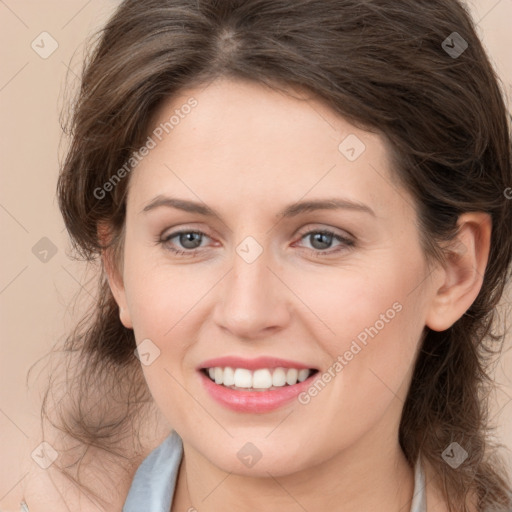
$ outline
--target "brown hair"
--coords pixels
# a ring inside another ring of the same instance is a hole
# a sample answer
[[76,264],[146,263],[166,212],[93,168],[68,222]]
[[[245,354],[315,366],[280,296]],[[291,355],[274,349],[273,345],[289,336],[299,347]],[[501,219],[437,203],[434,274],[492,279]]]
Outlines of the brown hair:
[[[86,64],[71,124],[71,143],[58,182],[58,202],[77,255],[93,262],[106,249],[98,235],[99,226],[108,225],[111,237],[108,245],[118,266],[122,252],[128,175],[99,200],[97,190],[102,188],[144,143],[151,119],[163,101],[190,86],[197,86],[224,75],[274,86],[307,89],[351,123],[380,134],[388,140],[393,151],[397,175],[415,199],[425,251],[429,259],[443,261],[441,243],[453,239],[459,214],[470,211],[487,211],[493,219],[490,254],[481,291],[469,310],[451,327],[441,333],[426,329],[398,432],[401,446],[411,464],[421,455],[436,472],[450,510],[468,510],[469,495],[478,497],[479,510],[511,511],[510,485],[503,465],[488,437],[487,398],[491,385],[490,366],[503,341],[503,333],[496,332],[495,311],[508,279],[512,254],[512,209],[503,192],[512,184],[512,166],[510,129],[499,81],[480,42],[468,12],[457,0],[147,0],[125,0],[100,34],[99,40]],[[100,446],[113,453],[121,436],[137,436],[132,421],[151,400],[136,357],[133,331],[123,326],[104,271],[100,272],[97,302],[65,342],[65,351],[81,360],[68,384],[69,396],[63,403],[57,426],[86,445]],[[442,452],[454,441],[467,451],[469,458],[455,471],[442,459]],[[96,414],[90,415],[92,395],[100,389],[103,395]],[[464,50],[463,39],[468,46],[459,56],[449,50]],[[45,400],[43,411],[46,416],[49,402]]]

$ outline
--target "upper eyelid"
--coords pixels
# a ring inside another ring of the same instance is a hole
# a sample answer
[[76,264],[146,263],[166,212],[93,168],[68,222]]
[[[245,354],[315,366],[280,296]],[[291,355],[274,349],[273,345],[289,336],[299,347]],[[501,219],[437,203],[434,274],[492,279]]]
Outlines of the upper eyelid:
[[[327,226],[319,224],[313,224],[313,225],[303,229],[296,230],[297,235],[303,236],[312,232],[320,232],[325,231],[330,232],[343,238],[355,239],[356,237],[348,231],[344,229]],[[189,227],[185,225],[184,227],[167,228],[162,231],[160,237],[166,239],[182,233],[194,232],[202,234],[212,238],[205,229],[199,228]],[[167,231],[171,231],[168,234]]]
[[[341,242],[345,241],[353,243],[355,242],[355,237],[344,229],[342,233],[338,232],[338,228],[311,226],[310,227],[299,230],[296,236],[299,236],[298,242],[314,233],[325,232],[332,234],[334,238]],[[187,228],[186,226],[183,228],[179,228],[165,235],[165,230],[159,238],[163,242],[168,242],[173,238],[185,233],[197,233],[212,240],[212,237],[202,229],[194,228]],[[199,250],[203,248],[201,246],[195,249],[190,249],[190,253],[194,250]]]
[[176,231],[171,231],[171,232],[167,234],[163,234],[158,238],[163,242],[168,242],[172,239],[179,236],[179,235],[187,233],[196,233],[202,235],[203,239],[205,237],[212,239],[212,237],[208,235],[208,234],[201,230],[195,229],[180,229]]

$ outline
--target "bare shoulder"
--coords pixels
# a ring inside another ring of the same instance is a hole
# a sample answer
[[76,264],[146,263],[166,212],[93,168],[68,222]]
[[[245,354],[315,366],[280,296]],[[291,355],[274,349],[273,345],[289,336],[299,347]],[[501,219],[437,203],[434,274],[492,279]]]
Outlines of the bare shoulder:
[[113,466],[107,472],[91,466],[81,477],[80,485],[71,478],[62,473],[57,467],[46,470],[33,467],[25,479],[21,498],[25,501],[30,512],[45,512],[49,510],[53,512],[94,512],[121,511],[132,480],[135,469],[130,470]]

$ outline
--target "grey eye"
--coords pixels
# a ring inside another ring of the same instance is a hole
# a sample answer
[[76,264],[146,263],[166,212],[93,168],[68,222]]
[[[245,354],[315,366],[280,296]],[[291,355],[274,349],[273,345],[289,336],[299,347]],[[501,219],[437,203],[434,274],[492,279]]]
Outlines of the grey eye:
[[185,248],[189,249],[193,249],[198,248],[201,244],[202,238],[202,234],[194,232],[185,232],[174,236],[179,236],[179,243]]
[[308,235],[306,235],[310,238],[311,244],[315,249],[322,250],[329,248],[335,235],[331,233],[316,232]]

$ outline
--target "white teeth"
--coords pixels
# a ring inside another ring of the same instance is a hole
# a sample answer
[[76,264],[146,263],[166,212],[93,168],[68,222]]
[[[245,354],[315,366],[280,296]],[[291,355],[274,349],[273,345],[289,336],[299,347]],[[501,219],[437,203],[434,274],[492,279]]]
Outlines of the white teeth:
[[273,373],[272,378],[272,385],[276,387],[281,387],[285,385],[286,383],[286,372],[284,368],[276,368]]
[[297,377],[299,382],[302,382],[308,378],[310,372],[306,369],[300,369],[298,373],[298,377]]
[[286,381],[288,385],[292,385],[297,383],[298,371],[297,369],[291,368],[287,370],[286,377]]
[[225,387],[249,388],[261,390],[290,385],[294,385],[307,379],[313,371],[306,369],[284,368],[280,367],[272,369],[263,368],[253,371],[243,368],[221,367],[207,368],[208,377],[217,384],[227,386]]
[[259,369],[253,372],[253,378],[252,387],[259,389],[266,389],[272,387],[272,375],[268,369]]
[[223,383],[226,386],[230,386],[234,385],[235,381],[234,378],[234,372],[233,368],[229,367],[224,368]]
[[[252,388],[252,372],[247,369],[237,368],[234,372],[234,386],[242,388]],[[220,368],[221,372],[223,370]]]

